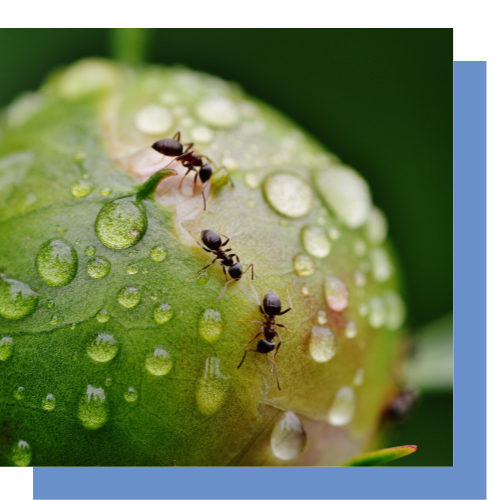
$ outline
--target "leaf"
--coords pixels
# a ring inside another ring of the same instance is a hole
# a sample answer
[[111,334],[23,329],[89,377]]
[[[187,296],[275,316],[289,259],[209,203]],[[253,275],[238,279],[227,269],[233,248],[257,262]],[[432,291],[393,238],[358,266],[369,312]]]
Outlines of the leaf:
[[384,449],[366,453],[360,456],[344,465],[349,467],[358,466],[376,466],[401,458],[417,451],[417,446],[413,445],[406,445],[402,446]]

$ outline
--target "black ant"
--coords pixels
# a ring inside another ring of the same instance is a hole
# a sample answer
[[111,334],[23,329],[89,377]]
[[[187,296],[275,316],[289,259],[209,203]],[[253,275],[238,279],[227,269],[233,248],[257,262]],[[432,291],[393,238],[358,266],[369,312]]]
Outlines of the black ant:
[[[162,155],[174,158],[167,167],[174,161],[179,161],[187,170],[179,185],[180,190],[185,177],[193,170],[195,171],[195,177],[193,187],[193,196],[194,196],[198,175],[202,183],[202,194],[204,202],[204,210],[206,210],[206,200],[204,190],[204,185],[212,176],[214,172],[211,163],[216,164],[205,155],[198,155],[192,151],[194,143],[183,145],[180,141],[181,134],[179,130],[172,138],[167,138],[156,141],[151,147]],[[218,170],[225,169],[232,186],[235,187],[226,167],[219,167]],[[207,160],[207,164],[203,162],[203,159]],[[198,172],[195,168],[199,168]]]
[[[194,278],[198,274],[205,269],[209,267],[216,262],[217,259],[221,260],[221,264],[226,280],[224,288],[217,300],[222,298],[229,283],[240,280],[243,274],[244,274],[252,267],[252,279],[254,279],[254,267],[251,263],[244,272],[238,256],[235,254],[227,254],[233,249],[229,248],[224,250],[222,247],[226,246],[230,240],[227,236],[223,235],[222,236],[227,239],[223,244],[220,235],[210,230],[203,230],[201,233],[201,238],[203,242],[208,248],[206,248],[196,240],[197,244],[204,250],[215,255],[214,260],[209,264],[201,269],[196,273],[190,279]],[[228,281],[226,270],[228,266],[228,272],[232,280]],[[234,262],[233,256],[235,257],[237,262]]]
[[[261,335],[266,337],[258,341],[257,349],[246,348],[244,356],[237,369],[241,367],[248,351],[266,354],[269,359],[276,369],[276,377],[278,388],[281,392],[281,388],[278,377],[278,367],[276,362],[276,358],[282,341],[280,336],[275,329],[275,326],[284,328],[289,331],[286,326],[275,322],[275,317],[283,315],[292,310],[292,304],[289,292],[289,284],[287,287],[288,302],[290,307],[284,311],[280,311],[282,307],[280,298],[275,292],[271,290],[266,293],[261,307],[258,296],[250,281],[249,283],[261,312],[265,317],[264,321],[251,321],[238,319],[238,321],[255,323],[263,325],[259,333],[244,346],[247,346]],[[268,355],[275,349],[274,360]],[[276,335],[278,339],[277,345],[272,341]]]
[[399,423],[406,420],[411,411],[415,406],[418,401],[419,397],[418,391],[413,388],[404,388],[399,393],[385,408],[383,412],[383,420],[394,423]]

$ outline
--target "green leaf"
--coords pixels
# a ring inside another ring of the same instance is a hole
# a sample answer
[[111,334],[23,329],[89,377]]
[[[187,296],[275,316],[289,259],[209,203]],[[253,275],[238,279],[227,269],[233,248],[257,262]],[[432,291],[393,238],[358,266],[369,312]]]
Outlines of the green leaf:
[[349,467],[358,466],[376,466],[401,458],[417,451],[417,446],[413,445],[406,445],[402,446],[384,449],[366,453],[349,462],[344,465]]

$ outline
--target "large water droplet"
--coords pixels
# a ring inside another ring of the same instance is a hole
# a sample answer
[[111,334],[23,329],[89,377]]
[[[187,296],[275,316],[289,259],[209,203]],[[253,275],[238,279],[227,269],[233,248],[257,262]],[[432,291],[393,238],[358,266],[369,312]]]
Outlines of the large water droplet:
[[96,315],[96,318],[98,322],[103,323],[105,323],[110,320],[110,316],[107,310],[108,309],[103,308],[103,309],[99,311]]
[[116,199],[105,204],[100,211],[96,219],[95,226],[96,233],[103,244],[109,248],[114,249],[122,249],[127,248],[136,244],[141,240],[147,229],[147,216],[143,205],[135,195]]
[[71,185],[71,192],[74,197],[78,198],[82,198],[87,196],[93,191],[94,187],[87,181],[78,181]]
[[112,189],[109,187],[104,187],[100,189],[100,194],[103,196],[108,196],[112,194]]
[[405,319],[406,314],[406,310],[404,302],[398,294],[392,291],[387,291],[384,297],[386,304],[386,310],[387,314],[386,319],[386,325],[389,330],[396,330],[401,327]]
[[167,257],[168,253],[167,249],[164,246],[160,245],[156,245],[151,249],[150,254],[151,259],[156,262],[162,262]]
[[349,304],[349,293],[346,284],[339,278],[331,276],[326,276],[324,284],[325,298],[330,309],[337,312],[341,312],[347,308]]
[[271,448],[274,455],[281,460],[291,460],[298,457],[305,447],[307,439],[305,431],[299,418],[291,411],[287,411],[275,425],[271,435]]
[[134,388],[130,387],[129,387],[127,391],[128,392],[125,392],[123,396],[125,400],[129,403],[131,403],[136,402],[138,398],[138,394],[136,390]]
[[303,246],[308,253],[313,256],[319,258],[324,258],[329,255],[331,248],[331,244],[323,228],[318,226],[312,226],[308,225],[303,228],[301,234]]
[[14,342],[12,338],[10,337],[4,337],[0,339],[0,361],[5,361],[10,358],[13,352],[14,348]]
[[379,297],[372,297],[369,301],[369,306],[368,321],[370,325],[374,328],[379,328],[383,326],[386,320],[386,316],[385,305],[384,301]]
[[211,96],[204,99],[197,107],[197,114],[202,120],[210,125],[226,128],[231,127],[239,121],[239,115],[235,103],[224,97],[220,96]]
[[334,335],[329,328],[320,326],[312,326],[312,332],[309,344],[309,350],[312,357],[315,361],[321,363],[329,361],[335,354],[336,350],[336,340]]
[[21,440],[16,444],[14,446],[12,452],[12,460],[15,465],[22,467],[26,467],[30,464],[32,457],[32,451],[30,445],[25,441]]
[[139,266],[136,264],[129,264],[127,267],[127,274],[132,275],[133,275],[137,274],[139,270]]
[[29,286],[21,282],[11,279],[7,279],[4,274],[0,274],[0,316],[7,319],[18,320],[24,318],[33,313],[37,306],[39,298],[37,293],[31,290]]
[[74,278],[78,269],[78,258],[76,250],[66,241],[61,239],[52,239],[41,245],[36,257],[36,265],[39,275],[47,285],[55,287],[68,285]]
[[118,294],[117,299],[122,306],[126,308],[134,308],[140,302],[141,296],[141,292],[137,288],[133,286],[129,286],[121,289]]
[[171,128],[172,124],[172,117],[170,112],[165,107],[155,104],[149,104],[140,109],[135,116],[135,125],[140,132],[151,135],[156,135],[163,134]]
[[96,388],[88,384],[85,395],[80,400],[78,411],[78,417],[82,422],[83,426],[88,429],[94,430],[100,428],[106,421],[108,417],[108,410],[104,388]]
[[13,391],[13,396],[16,400],[20,401],[24,398],[25,394],[25,391],[24,387],[20,386]]
[[246,173],[244,177],[244,181],[247,186],[252,189],[257,189],[260,185],[260,181],[259,177],[255,174],[251,173]]
[[356,402],[354,390],[348,386],[343,386],[337,392],[334,401],[328,413],[328,419],[331,425],[342,426],[348,424],[352,419],[354,415]]
[[220,312],[211,309],[207,309],[200,318],[198,323],[198,327],[199,333],[206,341],[212,344],[216,342],[222,334],[223,328],[223,324]]
[[372,263],[373,275],[376,281],[381,282],[385,282],[391,275],[393,271],[393,267],[391,262],[387,253],[384,249],[380,248],[375,248],[370,252],[371,262]]
[[338,217],[344,224],[351,228],[357,228],[363,225],[366,221],[371,208],[371,197],[369,188],[364,179],[356,172],[352,169],[344,166],[336,165],[328,169],[317,171],[315,175],[315,180],[316,186],[328,206]]
[[94,245],[90,245],[85,248],[85,254],[90,257],[95,255],[96,251],[96,247]]
[[294,256],[293,263],[294,269],[296,273],[300,276],[305,277],[309,276],[313,274],[315,270],[315,265],[313,260],[307,255],[303,253],[300,253]]
[[280,214],[290,218],[297,218],[305,216],[311,211],[313,203],[313,193],[308,183],[299,177],[286,173],[279,172],[271,175],[266,178],[263,188],[264,194],[266,199],[273,209]]
[[174,316],[174,312],[171,306],[167,303],[162,303],[156,305],[153,310],[153,314],[154,320],[159,326],[166,323]]
[[157,376],[161,376],[165,375],[169,373],[173,366],[173,362],[171,358],[169,353],[162,347],[156,347],[152,353],[147,355],[145,365],[147,370],[153,375]]
[[346,338],[351,339],[355,338],[358,332],[357,324],[353,321],[348,321],[345,328],[345,334]]
[[205,360],[205,372],[203,378],[198,380],[196,391],[196,399],[199,411],[205,415],[211,415],[217,412],[223,406],[229,386],[228,381],[229,377],[222,375],[220,371],[220,359],[213,357]]
[[55,409],[56,405],[56,400],[53,394],[48,394],[42,401],[42,408],[46,411],[52,411]]
[[112,334],[104,333],[99,333],[90,343],[87,347],[87,353],[90,357],[96,361],[101,362],[106,362],[112,360],[116,355],[118,351],[118,344]]
[[372,207],[366,223],[364,227],[365,232],[366,236],[371,243],[376,244],[381,244],[385,240],[387,233],[388,228],[387,223],[385,216],[381,210],[375,207]]
[[94,257],[87,262],[87,271],[89,275],[93,278],[97,279],[105,277],[109,272],[111,268],[111,264],[107,258],[103,257]]

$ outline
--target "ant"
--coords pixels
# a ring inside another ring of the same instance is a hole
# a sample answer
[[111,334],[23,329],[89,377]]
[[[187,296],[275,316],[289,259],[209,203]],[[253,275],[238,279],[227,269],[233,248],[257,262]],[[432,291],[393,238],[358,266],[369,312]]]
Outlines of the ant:
[[[289,284],[287,287],[288,302],[290,307],[284,311],[280,311],[282,307],[280,298],[275,292],[271,290],[266,293],[261,307],[258,296],[249,279],[249,283],[261,312],[265,317],[264,321],[251,321],[238,319],[238,321],[255,323],[263,325],[259,333],[244,346],[247,346],[261,335],[264,335],[265,338],[258,340],[257,349],[246,348],[243,358],[237,368],[238,369],[242,366],[248,351],[266,354],[269,359],[276,369],[276,377],[278,388],[281,392],[281,388],[278,377],[278,367],[276,363],[276,358],[282,341],[280,336],[274,327],[276,326],[290,330],[284,325],[276,323],[275,317],[283,315],[292,310],[292,304],[289,292]],[[274,361],[269,355],[275,348]],[[276,335],[278,339],[277,345],[272,341]]]
[[[214,260],[209,264],[201,269],[196,273],[190,279],[194,278],[198,274],[205,269],[209,267],[216,262],[217,259],[221,260],[221,264],[226,280],[224,288],[217,300],[221,300],[229,283],[240,280],[243,274],[244,274],[252,267],[252,279],[254,279],[254,267],[251,263],[245,271],[243,271],[243,267],[237,254],[227,254],[232,250],[231,248],[223,249],[222,247],[226,246],[230,240],[227,236],[223,235],[222,236],[227,239],[223,244],[220,235],[210,230],[203,230],[201,233],[201,238],[206,248],[196,240],[197,244],[204,250],[215,255]],[[232,279],[229,282],[226,271],[226,267],[228,267],[228,273]],[[233,257],[235,257],[237,261],[235,264]]]
[[[180,161],[182,165],[188,169],[186,172],[179,185],[179,191],[185,178],[193,169],[195,172],[195,177],[193,187],[193,197],[195,192],[198,175],[202,184],[202,194],[204,202],[204,210],[206,210],[206,199],[204,191],[204,184],[209,181],[213,174],[213,169],[211,163],[216,164],[205,155],[199,155],[193,152],[194,142],[184,145],[180,142],[181,134],[179,130],[172,138],[167,138],[156,141],[151,147],[156,151],[162,155],[174,158],[166,168],[175,161]],[[233,188],[234,184],[226,167],[219,167],[218,170],[225,169]],[[207,164],[203,162],[203,159],[207,160]],[[195,168],[199,168],[198,172]]]
[[418,391],[413,388],[404,388],[399,393],[385,408],[383,412],[383,419],[389,422],[399,423],[405,420],[418,401],[419,397]]

